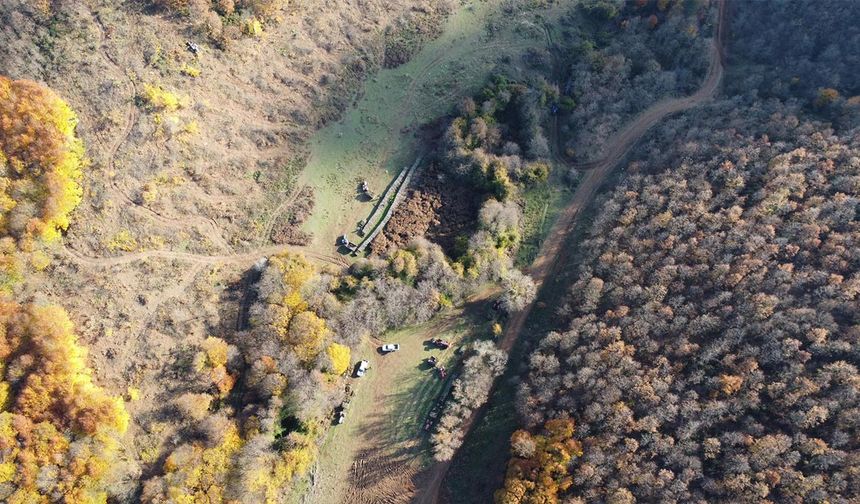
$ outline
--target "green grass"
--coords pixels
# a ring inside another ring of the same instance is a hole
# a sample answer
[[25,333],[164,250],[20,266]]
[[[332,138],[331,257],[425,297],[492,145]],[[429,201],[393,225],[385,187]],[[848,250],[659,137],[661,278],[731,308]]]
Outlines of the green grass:
[[545,183],[538,184],[523,191],[522,195],[524,203],[523,220],[523,233],[522,242],[515,258],[515,265],[520,268],[529,265],[535,258],[548,232],[559,213],[564,207],[572,194],[567,185],[560,182],[551,180]]
[[[536,14],[508,15],[502,12],[499,0],[484,2],[473,2],[451,15],[441,36],[428,44],[409,62],[397,68],[382,70],[366,83],[355,106],[346,112],[341,120],[322,129],[311,140],[308,162],[299,182],[315,187],[316,209],[303,228],[315,234],[313,247],[330,251],[337,236],[346,232],[354,242],[358,241],[353,233],[357,223],[371,212],[374,202],[362,202],[357,197],[356,185],[365,179],[378,194],[400,170],[413,162],[418,150],[418,140],[414,134],[416,128],[449,113],[462,97],[476,93],[503,61],[518,62],[520,54],[530,47],[541,47],[545,42],[542,35],[523,37],[522,25],[535,23]],[[492,34],[486,29],[491,20],[494,27]]]

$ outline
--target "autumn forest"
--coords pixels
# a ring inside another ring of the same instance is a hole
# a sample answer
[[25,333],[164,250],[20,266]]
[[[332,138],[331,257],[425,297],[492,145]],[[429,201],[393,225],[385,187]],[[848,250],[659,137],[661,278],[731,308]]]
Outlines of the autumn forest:
[[854,503],[860,501],[860,31],[860,3],[846,0],[370,0],[355,2],[257,0],[11,1],[0,4],[0,503],[294,504],[365,503],[629,504],[640,503]]

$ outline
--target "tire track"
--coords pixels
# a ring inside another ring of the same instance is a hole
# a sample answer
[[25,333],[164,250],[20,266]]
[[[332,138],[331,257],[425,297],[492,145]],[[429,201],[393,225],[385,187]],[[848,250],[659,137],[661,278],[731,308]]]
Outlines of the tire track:
[[116,158],[119,150],[128,140],[139,117],[138,107],[134,104],[134,99],[137,95],[137,88],[134,80],[129,74],[110,53],[107,48],[107,29],[99,14],[93,13],[99,32],[99,43],[102,55],[106,61],[125,77],[129,90],[129,104],[126,123],[122,133],[109,149],[107,163],[112,175],[107,178],[108,185],[115,194],[128,205],[132,211],[150,218],[168,227],[183,229],[187,229],[190,220],[196,220],[213,233],[206,235],[221,248],[229,250],[230,246],[223,237],[221,230],[214,219],[200,216],[189,216],[181,218],[170,218],[147,206],[140,203],[121,187],[116,179],[118,172]]
[[263,231],[260,235],[260,240],[264,243],[271,239],[271,234],[277,221],[281,214],[293,204],[301,192],[303,187],[299,186],[292,189],[292,190],[273,211],[265,223]]
[[267,256],[286,251],[298,252],[318,262],[331,264],[340,267],[348,267],[350,263],[344,258],[340,256],[319,253],[300,247],[292,247],[277,245],[271,245],[233,254],[210,255],[164,250],[150,250],[110,257],[88,256],[67,246],[61,248],[61,254],[74,263],[93,268],[107,268],[144,261],[151,259],[176,260],[196,264],[208,265],[229,264],[242,265],[254,262],[262,256]]

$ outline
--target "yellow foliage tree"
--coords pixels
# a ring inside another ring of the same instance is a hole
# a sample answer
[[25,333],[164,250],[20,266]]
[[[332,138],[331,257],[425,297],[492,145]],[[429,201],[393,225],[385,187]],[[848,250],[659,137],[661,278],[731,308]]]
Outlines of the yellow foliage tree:
[[67,104],[50,90],[30,81],[16,81],[0,76],[0,234],[14,236],[24,248],[28,248],[32,239],[55,240],[69,225],[69,215],[81,200],[82,190],[79,184],[85,162],[83,144],[75,135],[77,117]]
[[196,354],[194,365],[196,371],[200,373],[207,372],[213,383],[218,389],[221,397],[226,397],[232,389],[236,381],[235,377],[228,372],[226,365],[228,359],[229,345],[221,339],[216,337],[208,337],[201,345],[201,351]]
[[351,362],[351,356],[350,347],[336,343],[331,343],[327,349],[327,354],[331,362],[331,372],[336,375],[340,375],[347,371]]
[[311,311],[304,311],[299,313],[291,320],[287,337],[287,341],[292,347],[294,352],[302,362],[309,362],[316,358],[320,353],[327,335],[328,331],[324,320]]
[[284,283],[290,292],[297,290],[314,276],[315,272],[313,266],[303,255],[287,253],[271,256],[270,261],[281,272]]
[[582,455],[582,445],[573,438],[575,424],[569,419],[556,419],[545,422],[543,434],[533,435],[526,431],[517,431],[511,436],[512,457],[509,462],[505,480],[502,488],[495,492],[495,502],[499,504],[541,503],[550,504],[559,502],[557,495],[571,486],[573,480],[568,473],[567,467],[571,459]]
[[330,333],[324,320],[308,309],[308,303],[302,298],[301,289],[316,274],[313,266],[304,256],[297,254],[285,253],[270,257],[270,264],[280,273],[284,288],[269,299],[271,314],[272,326],[281,339],[289,345],[302,362],[311,362],[320,354]]
[[418,273],[418,266],[415,254],[407,250],[403,250],[402,249],[394,252],[389,260],[389,267],[393,273],[406,280],[411,279],[416,277]]
[[218,443],[211,447],[207,447],[198,442],[181,446],[172,452],[164,462],[163,476],[147,486],[144,491],[143,502],[204,503],[224,503],[224,487],[229,474],[235,463],[235,456],[244,444],[236,424],[231,422],[227,426]]
[[[71,322],[63,309],[55,306],[19,305],[7,299],[0,299],[0,368],[3,376],[0,385],[0,482],[12,484],[13,492],[5,497],[7,502],[54,502],[59,494],[64,502],[107,502],[110,468],[119,449],[119,439],[127,429],[129,420],[122,398],[111,396],[93,383],[91,372],[86,365],[86,350],[77,344]],[[37,475],[40,483],[36,486]]]
[[296,476],[301,476],[307,473],[317,456],[317,449],[312,436],[297,434],[292,434],[291,439],[292,448],[283,452],[263,452],[249,465],[254,468],[246,474],[243,486],[250,496],[249,501],[273,504],[281,501],[283,489]]

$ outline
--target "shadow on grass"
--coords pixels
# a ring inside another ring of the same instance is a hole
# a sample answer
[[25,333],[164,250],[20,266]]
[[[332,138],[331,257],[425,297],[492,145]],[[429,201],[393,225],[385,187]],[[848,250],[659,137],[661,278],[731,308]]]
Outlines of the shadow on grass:
[[356,454],[353,471],[350,476],[350,484],[357,488],[372,488],[379,483],[380,478],[390,477],[417,460],[422,467],[431,455],[429,432],[423,429],[430,411],[439,404],[441,394],[451,376],[443,380],[425,359],[431,355],[436,356],[439,364],[451,369],[457,366],[460,355],[455,352],[455,347],[469,342],[481,336],[481,319],[477,318],[486,312],[486,300],[480,300],[466,305],[463,309],[441,314],[422,327],[408,329],[416,337],[426,337],[428,332],[434,337],[445,335],[455,344],[445,351],[426,345],[415,366],[407,366],[388,384],[381,384],[383,391],[378,397],[380,404],[375,405],[363,420],[360,436],[364,438],[359,444],[367,447]]
[[[556,308],[562,304],[567,295],[569,287],[577,276],[579,257],[577,253],[578,246],[585,238],[600,205],[600,195],[585,210],[571,236],[571,242],[577,245],[566,250],[559,256],[556,265],[538,294],[538,301],[528,318],[524,328],[509,357],[509,365],[490,397],[486,407],[454,459],[442,483],[441,502],[472,503],[485,503],[493,501],[493,493],[502,485],[507,462],[509,458],[509,440],[512,433],[520,427],[516,409],[516,394],[519,380],[527,371],[528,357],[532,349],[548,331],[562,329],[565,322],[556,313]],[[607,181],[603,188],[611,188],[617,183],[617,174]]]

